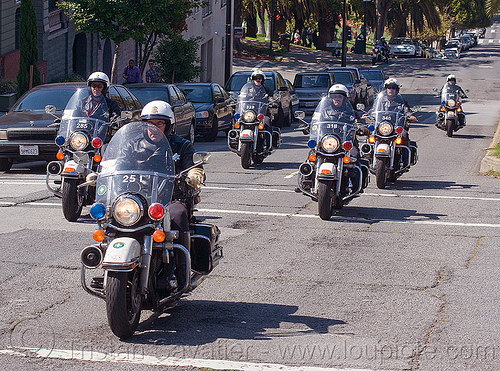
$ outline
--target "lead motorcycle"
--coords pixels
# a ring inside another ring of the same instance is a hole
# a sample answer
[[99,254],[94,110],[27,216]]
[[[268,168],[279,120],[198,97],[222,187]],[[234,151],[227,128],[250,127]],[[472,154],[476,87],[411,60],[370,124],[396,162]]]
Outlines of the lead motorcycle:
[[252,91],[253,87],[243,86],[238,98],[235,116],[236,121],[232,129],[228,134],[228,146],[231,151],[239,155],[241,159],[241,164],[244,169],[248,169],[251,166],[252,162],[256,165],[261,164],[265,158],[275,151],[281,144],[281,134],[280,129],[265,124],[266,119],[271,123],[273,118],[268,116],[269,103],[267,94],[262,96]]
[[369,160],[371,173],[375,174],[377,188],[384,189],[388,182],[393,182],[417,163],[418,159],[417,152],[417,144],[413,141],[408,142],[408,135],[406,129],[410,126],[407,122],[410,114],[406,112],[404,101],[399,95],[391,104],[386,93],[381,93],[377,97],[373,105],[373,114],[366,119],[373,122],[367,127],[370,132],[366,142],[361,145],[361,152],[363,157]]
[[[134,122],[126,125],[115,134],[109,143],[96,180],[91,180],[96,186],[96,200],[89,213],[99,223],[93,237],[96,243],[83,249],[81,256],[82,265],[81,282],[84,289],[89,293],[105,300],[109,326],[115,335],[123,339],[131,337],[137,328],[142,310],[161,311],[175,306],[183,295],[195,289],[217,264],[222,257],[222,248],[218,243],[220,232],[215,225],[197,222],[193,214],[194,206],[199,200],[200,188],[193,189],[185,182],[188,170],[207,162],[210,153],[196,153],[194,158],[199,157],[194,166],[175,175],[174,159],[167,139],[161,131],[147,122]],[[170,228],[170,216],[165,207],[174,198],[181,198],[187,203],[190,222],[191,240],[191,250],[176,242],[180,232]],[[186,261],[186,269],[176,269],[176,261]],[[133,143],[140,143],[140,148],[149,151],[135,151]],[[92,278],[88,277],[88,271],[94,271]],[[179,254],[186,259],[177,259]],[[179,278],[176,274],[186,274]]]
[[304,122],[306,129],[298,128],[310,136],[308,143],[310,150],[306,161],[299,166],[298,183],[297,191],[302,193],[318,203],[318,212],[321,219],[326,220],[330,219],[333,209],[341,209],[353,199],[359,196],[368,184],[368,165],[366,161],[358,158],[353,148],[357,143],[356,135],[359,127],[359,123],[354,123],[350,118],[335,114],[331,115],[331,105],[328,97],[324,97],[318,105],[309,124],[302,120],[305,116],[304,112],[297,111],[295,116]]
[[463,126],[460,124],[461,118],[465,124],[465,115],[462,108],[462,99],[463,97],[455,86],[450,86],[449,84],[445,84],[441,91],[441,105],[439,109],[436,113],[436,126],[440,129],[446,131],[447,137],[452,137],[454,132],[460,130]]
[[80,217],[83,206],[91,205],[95,199],[95,188],[88,186],[79,186],[86,182],[86,176],[96,171],[101,160],[103,144],[111,134],[111,127],[109,117],[109,111],[104,98],[95,110],[86,112],[83,106],[91,97],[91,90],[84,88],[76,91],[66,105],[63,115],[60,120],[54,115],[55,107],[50,105],[45,108],[46,112],[56,117],[54,125],[59,126],[58,135],[54,141],[60,149],[56,155],[57,161],[51,161],[47,166],[46,184],[48,189],[57,196],[62,198],[62,208],[64,216],[68,221],[75,221]]

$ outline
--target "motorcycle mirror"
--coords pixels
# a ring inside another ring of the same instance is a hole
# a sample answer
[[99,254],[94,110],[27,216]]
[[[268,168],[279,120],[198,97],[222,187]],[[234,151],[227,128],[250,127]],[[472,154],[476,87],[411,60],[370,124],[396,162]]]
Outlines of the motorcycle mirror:
[[120,118],[125,119],[132,119],[133,115],[132,117],[132,112],[130,111],[122,111],[120,117]]
[[365,105],[361,103],[359,103],[356,105],[356,109],[359,111],[364,111],[365,109]]
[[466,89],[465,92],[468,93],[471,91],[468,89]]
[[56,111],[56,107],[53,105],[46,105],[45,107],[45,111],[47,114],[54,115]]
[[211,153],[209,152],[205,152],[199,151],[201,152],[195,152],[193,156],[193,161],[196,162],[200,161],[205,164],[209,162],[209,158],[211,157]]
[[303,120],[305,117],[305,112],[301,111],[296,111],[294,115],[296,119]]

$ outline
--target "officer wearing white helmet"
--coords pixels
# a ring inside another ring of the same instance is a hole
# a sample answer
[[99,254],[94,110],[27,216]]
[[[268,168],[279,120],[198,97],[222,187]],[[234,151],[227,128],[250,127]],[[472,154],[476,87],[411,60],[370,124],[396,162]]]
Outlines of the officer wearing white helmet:
[[[456,76],[450,73],[447,77],[447,81],[441,90],[441,96],[445,92],[456,94],[457,98],[462,99],[468,97],[464,91],[460,86],[456,84]],[[460,127],[464,127],[466,124],[465,115],[463,111],[463,105],[461,108],[462,111],[458,114],[458,116]],[[437,124],[444,124],[444,119],[440,123],[436,123],[436,126],[440,126]]]
[[[174,156],[179,158],[175,161],[175,170],[178,173],[194,165],[193,156],[195,151],[193,146],[190,141],[174,133],[173,132],[175,121],[174,113],[171,107],[167,102],[156,100],[150,102],[145,105],[141,113],[141,119],[154,125],[164,133],[168,140]],[[179,231],[179,237],[177,242],[183,245],[186,249],[190,250],[190,235],[187,205],[183,202],[178,200],[174,200],[167,206],[170,216],[172,229]],[[205,174],[203,168],[199,167],[191,169],[188,173],[186,181],[191,187],[195,188],[205,181]],[[181,271],[176,274],[178,278],[180,288],[184,285],[183,279],[187,276],[182,273],[182,269],[186,269],[186,263],[182,254],[176,256],[176,265]]]
[[121,110],[117,102],[107,96],[110,84],[108,76],[102,72],[92,72],[87,80],[87,84],[90,88],[90,93],[88,100],[84,104],[84,112],[88,118],[97,113],[106,106],[108,110],[108,116],[110,119],[114,116],[121,116]]

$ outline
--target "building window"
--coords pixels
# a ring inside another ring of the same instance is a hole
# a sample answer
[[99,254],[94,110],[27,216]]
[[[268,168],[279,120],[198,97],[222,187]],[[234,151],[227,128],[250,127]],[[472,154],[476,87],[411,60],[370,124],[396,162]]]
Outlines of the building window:
[[202,17],[206,17],[212,14],[212,0],[209,0],[208,3],[208,5],[206,7],[202,8]]

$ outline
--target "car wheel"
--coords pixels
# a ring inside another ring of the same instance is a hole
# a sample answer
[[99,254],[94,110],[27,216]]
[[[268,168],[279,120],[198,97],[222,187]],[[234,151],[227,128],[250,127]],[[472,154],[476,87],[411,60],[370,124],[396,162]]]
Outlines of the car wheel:
[[204,137],[205,141],[210,142],[212,142],[216,140],[218,132],[218,121],[216,116],[214,115],[212,122],[212,126],[210,132],[204,135]]
[[0,171],[6,171],[10,170],[10,169],[12,165],[13,164],[11,160],[7,158],[4,158],[0,159]]

